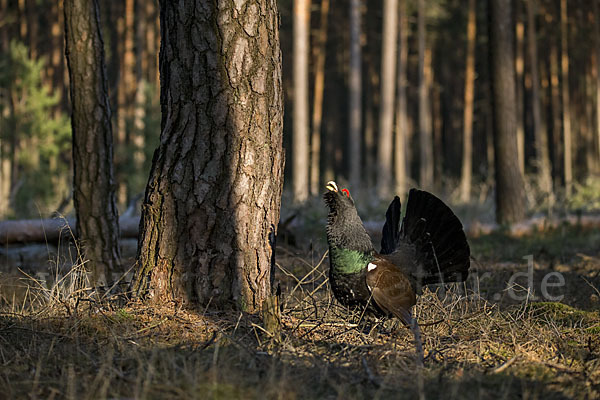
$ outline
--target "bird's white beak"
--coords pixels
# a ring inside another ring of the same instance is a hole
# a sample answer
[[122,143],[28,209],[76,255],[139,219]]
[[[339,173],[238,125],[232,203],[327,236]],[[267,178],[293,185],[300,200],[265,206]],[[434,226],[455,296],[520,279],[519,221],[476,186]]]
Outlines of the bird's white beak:
[[333,181],[329,181],[326,186],[326,187],[329,191],[338,192],[338,188],[337,184]]

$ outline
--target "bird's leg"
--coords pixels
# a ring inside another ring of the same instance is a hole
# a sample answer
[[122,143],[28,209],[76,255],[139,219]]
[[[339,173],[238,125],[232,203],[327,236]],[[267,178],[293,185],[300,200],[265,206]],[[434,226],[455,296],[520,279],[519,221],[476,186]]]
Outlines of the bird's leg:
[[418,388],[419,399],[425,399],[425,395],[423,373],[424,362],[423,347],[421,338],[420,329],[416,318],[411,317],[410,322],[410,328],[414,336],[417,359],[417,369],[416,367],[417,375],[417,390]]
[[368,335],[374,340],[376,340],[378,336],[379,332],[379,327],[382,320],[378,318],[376,318],[374,323],[370,330]]
[[418,365],[421,367],[423,366],[424,358],[423,348],[420,330],[418,323],[416,318],[411,317],[410,324],[410,328],[413,334],[414,338]]

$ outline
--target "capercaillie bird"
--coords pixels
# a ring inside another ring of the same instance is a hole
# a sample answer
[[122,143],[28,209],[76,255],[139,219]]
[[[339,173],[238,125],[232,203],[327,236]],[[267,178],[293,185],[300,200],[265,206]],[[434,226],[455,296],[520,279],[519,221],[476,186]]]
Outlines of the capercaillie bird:
[[464,281],[467,277],[470,264],[470,251],[461,222],[447,205],[431,193],[415,189],[410,189],[405,215],[401,223],[401,200],[396,196],[388,208],[382,233],[381,252],[376,252],[358,213],[348,189],[339,189],[335,182],[331,181],[326,184],[327,191],[324,195],[325,202],[329,209],[327,224],[327,239],[329,247],[330,268],[329,277],[333,294],[340,303],[351,308],[361,307],[377,317],[396,317],[409,326],[413,320],[411,310],[416,302],[416,295],[421,293],[422,286],[432,284]]

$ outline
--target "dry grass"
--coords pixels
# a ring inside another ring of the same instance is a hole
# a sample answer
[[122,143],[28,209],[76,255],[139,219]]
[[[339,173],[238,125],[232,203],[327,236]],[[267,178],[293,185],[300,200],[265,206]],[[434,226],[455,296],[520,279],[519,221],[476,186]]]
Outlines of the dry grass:
[[[393,321],[378,323],[360,312],[343,309],[330,295],[327,278],[328,262],[325,253],[295,254],[293,249],[278,249],[278,279],[283,289],[282,336],[277,340],[264,331],[258,317],[231,312],[195,311],[167,307],[159,309],[135,303],[120,305],[113,301],[92,299],[76,268],[50,289],[29,279],[27,296],[5,300],[0,316],[0,398],[212,398],[216,399],[245,398],[441,398],[454,399],[519,398],[598,398],[600,394],[600,313],[588,305],[532,302],[492,303],[481,297],[474,284],[450,285],[435,292],[427,291],[421,296],[415,311],[421,326],[425,365],[419,366],[411,332]],[[580,257],[580,262],[588,266],[584,287],[591,292],[597,290],[598,262]],[[483,254],[478,269],[496,268]]]

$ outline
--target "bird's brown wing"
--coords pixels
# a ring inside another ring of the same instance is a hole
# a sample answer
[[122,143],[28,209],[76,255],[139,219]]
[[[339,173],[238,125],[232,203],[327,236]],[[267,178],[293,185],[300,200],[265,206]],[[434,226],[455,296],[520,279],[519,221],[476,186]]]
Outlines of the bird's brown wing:
[[372,294],[373,299],[379,308],[386,313],[391,314],[398,318],[408,325],[411,323],[411,308],[416,302],[415,293],[407,276],[397,267],[385,259],[377,257],[371,264],[366,276],[366,282]]

